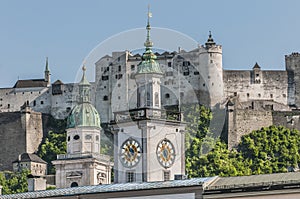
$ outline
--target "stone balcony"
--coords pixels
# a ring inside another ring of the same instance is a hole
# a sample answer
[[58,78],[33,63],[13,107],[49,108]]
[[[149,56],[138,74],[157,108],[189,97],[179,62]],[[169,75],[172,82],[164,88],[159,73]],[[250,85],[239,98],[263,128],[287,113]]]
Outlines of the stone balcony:
[[61,154],[57,155],[57,160],[75,159],[94,158],[100,161],[108,162],[112,161],[110,160],[110,156],[97,153],[75,153],[73,154]]
[[151,108],[140,108],[136,109],[132,109],[127,111],[124,111],[114,112],[114,119],[113,123],[118,123],[123,122],[134,121],[151,119],[155,119],[171,121],[175,121],[180,122],[182,118],[180,112],[176,112],[159,109]]

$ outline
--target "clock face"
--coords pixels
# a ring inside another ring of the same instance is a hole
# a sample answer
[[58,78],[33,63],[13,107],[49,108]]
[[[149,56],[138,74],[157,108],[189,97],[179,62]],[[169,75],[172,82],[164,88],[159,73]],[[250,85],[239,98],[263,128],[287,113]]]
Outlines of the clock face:
[[175,160],[175,150],[173,145],[168,139],[164,139],[158,144],[156,152],[157,156],[157,158],[159,162],[164,168],[168,168],[172,166]]
[[141,149],[140,145],[136,140],[132,139],[128,139],[122,144],[121,149],[120,155],[120,159],[122,163],[125,167],[131,167],[135,166],[139,162],[141,155]]

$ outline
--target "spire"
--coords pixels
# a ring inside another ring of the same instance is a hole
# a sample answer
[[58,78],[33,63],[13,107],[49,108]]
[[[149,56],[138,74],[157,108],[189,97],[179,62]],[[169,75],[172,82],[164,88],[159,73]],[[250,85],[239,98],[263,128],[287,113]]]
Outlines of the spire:
[[48,57],[46,57],[46,61],[45,72],[51,72],[49,71],[48,62]]
[[81,103],[86,102],[90,102],[90,84],[87,80],[85,74],[86,68],[84,64],[82,68],[83,73],[81,81],[79,83],[79,100]]
[[51,81],[50,78],[50,74],[51,76],[48,64],[48,57],[46,57],[46,62],[44,74],[44,78],[47,83],[47,86],[50,86]]
[[142,57],[142,61],[138,66],[137,74],[146,73],[155,73],[162,74],[162,72],[160,68],[158,63],[155,61],[156,57],[156,56],[152,51],[152,49],[153,43],[150,38],[150,29],[151,31],[150,18],[152,17],[152,13],[150,11],[150,5],[148,5],[148,9],[147,16],[148,16],[147,20],[147,24],[146,28],[147,32],[146,40],[144,44],[145,48],[146,47]]
[[147,31],[147,37],[145,42],[144,45],[146,48],[146,50],[151,48],[153,45],[153,44],[150,38],[150,32],[151,28],[150,23],[150,18],[152,17],[152,13],[150,11],[150,3],[148,6],[148,11],[147,15],[148,17],[146,29]]
[[216,44],[213,39],[212,36],[211,31],[209,31],[209,37],[206,43],[205,44],[207,48],[211,47],[215,45],[216,45]]

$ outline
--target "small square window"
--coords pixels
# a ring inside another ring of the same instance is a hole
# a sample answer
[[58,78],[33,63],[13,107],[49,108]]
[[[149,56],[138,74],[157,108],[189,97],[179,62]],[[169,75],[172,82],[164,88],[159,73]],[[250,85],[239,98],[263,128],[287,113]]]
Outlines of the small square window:
[[135,180],[135,173],[132,171],[127,171],[126,174],[126,182],[134,182]]
[[109,76],[102,76],[102,80],[104,81],[109,79]]
[[183,72],[184,77],[185,76],[188,76],[190,74],[188,73],[190,72],[187,71]]
[[135,65],[131,65],[131,71],[134,71],[135,69]]
[[105,95],[103,98],[103,101],[107,101],[108,100],[108,96]]
[[170,179],[170,171],[163,171],[164,179],[164,181],[169,181]]

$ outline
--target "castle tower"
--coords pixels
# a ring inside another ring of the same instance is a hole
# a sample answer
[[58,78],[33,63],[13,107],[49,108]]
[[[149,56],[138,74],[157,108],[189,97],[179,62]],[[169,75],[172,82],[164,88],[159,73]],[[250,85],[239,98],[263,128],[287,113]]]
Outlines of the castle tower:
[[162,72],[158,63],[155,61],[156,57],[152,51],[152,43],[150,39],[150,31],[151,29],[149,20],[151,14],[148,10],[147,37],[145,44],[145,51],[142,57],[142,61],[138,65],[138,69],[135,75],[135,79],[137,84],[137,109],[128,110],[128,111],[115,112],[115,122],[113,123],[114,135],[114,182],[118,183],[131,182],[139,182],[160,181],[173,180],[177,175],[180,179],[185,173],[184,136],[185,126],[181,121],[180,113],[167,113],[161,109],[161,104],[160,79],[162,76]]
[[205,45],[200,46],[199,49],[199,69],[198,69],[205,83],[206,88],[208,92],[208,96],[210,99],[210,106],[213,107],[219,103],[223,100],[224,87],[223,83],[223,79],[222,56],[222,46],[215,43],[210,32],[209,37]]
[[294,106],[296,106],[298,109],[300,106],[300,61],[300,53],[293,53],[289,55],[287,55],[285,56],[285,60],[286,68],[288,75],[288,104]]
[[47,83],[47,87],[49,87],[51,83],[51,81],[50,76],[51,76],[48,64],[48,56],[46,59],[46,64],[44,74],[44,78]]
[[79,85],[79,94],[78,105],[75,106],[68,117],[67,126],[67,154],[58,155],[57,160],[52,162],[55,166],[56,170],[56,187],[61,188],[88,185],[105,184],[109,184],[111,181],[110,177],[111,173],[111,168],[110,157],[100,154],[100,118],[98,112],[90,102],[90,83],[86,80],[85,73],[86,68],[83,66],[83,75]]

